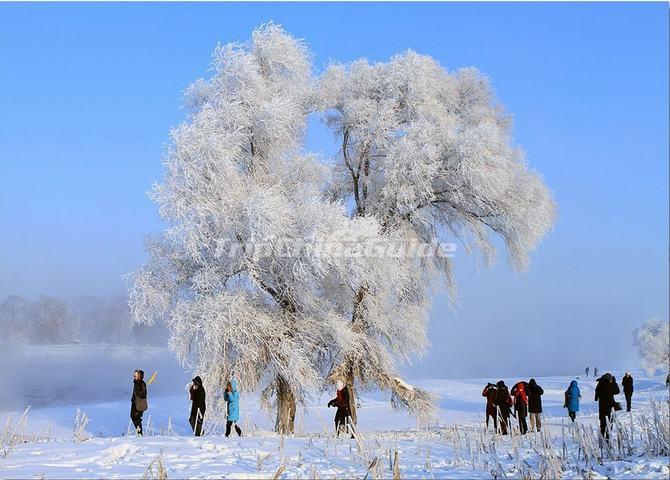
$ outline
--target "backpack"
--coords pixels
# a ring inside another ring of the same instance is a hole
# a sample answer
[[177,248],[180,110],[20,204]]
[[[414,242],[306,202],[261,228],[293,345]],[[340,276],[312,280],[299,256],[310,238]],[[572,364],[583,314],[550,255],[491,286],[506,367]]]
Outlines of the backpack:
[[146,411],[148,408],[148,403],[146,398],[141,398],[137,396],[135,398],[135,407],[137,411],[142,412]]

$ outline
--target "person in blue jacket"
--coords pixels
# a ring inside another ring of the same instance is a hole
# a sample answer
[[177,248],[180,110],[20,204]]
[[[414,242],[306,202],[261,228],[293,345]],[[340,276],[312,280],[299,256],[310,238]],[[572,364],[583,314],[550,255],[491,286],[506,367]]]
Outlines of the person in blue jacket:
[[239,392],[237,389],[237,382],[235,379],[231,379],[227,384],[224,394],[224,399],[227,403],[227,417],[225,437],[229,437],[233,423],[238,436],[242,436],[242,431],[237,424],[239,417]]
[[568,388],[565,392],[565,397],[564,408],[568,409],[569,416],[574,423],[576,414],[579,410],[579,406],[581,395],[577,380],[572,380]]

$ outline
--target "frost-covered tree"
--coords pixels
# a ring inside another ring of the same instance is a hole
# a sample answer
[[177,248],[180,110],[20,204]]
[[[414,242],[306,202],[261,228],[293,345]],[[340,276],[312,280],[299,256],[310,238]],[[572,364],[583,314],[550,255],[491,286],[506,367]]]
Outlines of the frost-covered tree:
[[0,305],[0,330],[3,334],[0,338],[0,342],[5,343],[27,343],[30,326],[28,317],[29,303],[20,296],[12,295],[7,297]]
[[[355,412],[354,379],[392,391],[394,401],[419,414],[431,408],[431,396],[398,378],[397,366],[424,350],[431,289],[441,274],[452,287],[449,260],[440,243],[454,236],[492,260],[494,234],[505,240],[514,266],[524,269],[529,253],[552,223],[554,203],[540,179],[526,168],[520,153],[512,147],[508,122],[495,103],[485,82],[471,70],[451,75],[430,59],[409,53],[384,64],[370,65],[364,62],[330,68],[316,84],[306,46],[273,24],[256,29],[249,43],[217,47],[214,57],[212,78],[197,81],[186,91],[187,120],[171,132],[171,142],[164,159],[166,175],[152,193],[169,228],[148,243],[149,262],[133,276],[130,302],[135,320],[149,324],[162,317],[170,330],[170,346],[182,362],[195,367],[211,385],[220,387],[233,374],[244,388],[261,390],[267,403],[276,402],[278,432],[291,432],[296,404],[326,379],[345,378]],[[316,108],[326,112],[329,125],[341,136],[343,149],[334,164],[302,151],[307,115]],[[412,251],[420,245],[424,255]]]
[[115,344],[124,344],[129,343],[133,335],[133,328],[134,326],[128,305],[128,297],[121,295],[104,299],[99,317],[95,326],[96,336],[99,340]]
[[667,321],[662,321],[658,319],[650,319],[639,328],[634,331],[634,344],[637,348],[642,365],[649,375],[653,375],[658,370],[667,371],[670,367],[670,323]]
[[164,345],[166,340],[166,331],[163,325],[158,324],[149,326],[133,322],[128,302],[128,295],[119,295],[111,297],[82,296],[67,300],[68,307],[79,323],[82,341],[94,343],[99,342],[114,344],[130,344],[135,343],[145,345]]
[[100,325],[104,308],[105,299],[95,296],[86,295],[70,299],[69,306],[74,315],[79,319],[80,329],[83,339],[87,342],[92,343],[105,340],[100,337],[98,327]]
[[[478,252],[488,265],[495,260],[496,238],[500,238],[506,247],[511,265],[519,271],[529,264],[529,254],[553,224],[555,205],[540,176],[527,167],[522,151],[513,145],[510,119],[494,96],[486,78],[472,68],[449,73],[430,57],[409,51],[386,62],[371,64],[363,60],[346,65],[333,65],[321,77],[319,90],[320,105],[327,123],[340,138],[341,149],[337,157],[332,194],[353,204],[351,216],[373,217],[379,221],[388,236],[404,237],[407,243],[421,242],[439,247],[441,241],[460,240],[469,251]],[[376,286],[364,281],[352,294],[353,313],[351,319],[354,331],[366,338],[370,348],[351,357],[344,357],[332,375],[345,379],[352,392],[354,379],[393,390],[407,404],[407,388],[397,388],[402,382],[393,382],[396,362],[378,363],[379,353],[391,346],[404,349],[406,355],[421,354],[425,342],[403,345],[402,327],[408,319],[406,311],[395,318],[397,337],[380,335],[376,325],[390,321],[379,313],[367,293]],[[421,306],[409,320],[420,330],[425,325],[427,284],[437,280],[436,272],[442,273],[445,285],[454,292],[449,255],[437,255],[426,259],[421,266],[428,273],[416,275],[407,295],[420,301]],[[417,330],[416,335],[423,337],[425,332]],[[352,409],[356,402],[351,394]]]
[[69,307],[66,302],[56,298],[44,296],[40,296],[37,300],[29,305],[27,316],[30,320],[31,328],[29,333],[31,343],[40,344],[59,344],[78,341],[80,337],[79,320]]
[[367,275],[382,276],[384,262],[377,262],[378,271],[359,259],[362,255],[342,256],[331,249],[314,247],[340,244],[345,240],[366,246],[368,237],[379,235],[379,225],[372,219],[349,219],[343,206],[326,200],[321,188],[328,180],[328,169],[301,151],[312,88],[311,63],[306,47],[273,24],[255,30],[250,43],[222,46],[215,50],[212,79],[196,81],[185,95],[190,112],[186,121],[171,133],[171,144],[165,156],[166,179],[152,191],[169,229],[148,244],[150,260],[134,277],[130,302],[135,319],[148,324],[163,316],[170,331],[170,346],[181,362],[195,367],[211,385],[221,387],[234,374],[243,389],[259,389],[269,405],[273,398],[277,409],[276,429],[281,432],[292,432],[296,403],[319,386],[336,352],[350,352],[356,347],[347,317],[351,314],[350,293]]

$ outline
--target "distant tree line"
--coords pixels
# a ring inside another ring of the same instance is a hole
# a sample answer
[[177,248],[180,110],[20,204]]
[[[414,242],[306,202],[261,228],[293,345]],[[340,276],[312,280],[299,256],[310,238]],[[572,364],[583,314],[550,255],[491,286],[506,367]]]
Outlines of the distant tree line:
[[127,344],[141,343],[145,344],[162,345],[166,343],[167,335],[165,327],[140,325],[134,323],[130,313],[127,297],[122,295],[110,297],[82,296],[70,299],[64,299],[47,296],[40,296],[32,301],[16,295],[9,295],[0,304],[0,343],[41,344],[92,343]]

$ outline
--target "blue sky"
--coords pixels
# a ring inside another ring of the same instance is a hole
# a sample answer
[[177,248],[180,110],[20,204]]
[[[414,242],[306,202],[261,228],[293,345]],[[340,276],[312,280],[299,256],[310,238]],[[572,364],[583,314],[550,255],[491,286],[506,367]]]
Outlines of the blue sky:
[[[529,163],[543,174],[559,205],[558,223],[534,255],[530,271],[522,276],[512,273],[504,261],[490,270],[481,269],[461,251],[456,256],[460,303],[453,309],[438,295],[431,321],[432,347],[424,361],[409,370],[414,376],[477,375],[512,372],[549,373],[596,363],[602,368],[634,366],[629,332],[649,317],[668,318],[668,4],[154,4],[4,4],[0,4],[0,298],[8,294],[69,296],[118,293],[125,288],[120,276],[143,262],[143,236],[160,228],[156,209],[145,193],[161,176],[160,156],[170,128],[183,119],[179,96],[188,83],[205,74],[215,44],[248,39],[253,28],[272,19],[309,43],[319,71],[332,59],[347,61],[362,57],[380,61],[409,48],[433,56],[449,70],[473,65],[489,76],[500,98],[515,118],[515,138],[527,152]],[[309,148],[331,150],[332,145],[318,127],[309,136]]]

